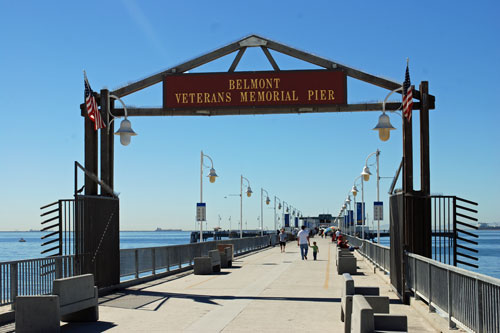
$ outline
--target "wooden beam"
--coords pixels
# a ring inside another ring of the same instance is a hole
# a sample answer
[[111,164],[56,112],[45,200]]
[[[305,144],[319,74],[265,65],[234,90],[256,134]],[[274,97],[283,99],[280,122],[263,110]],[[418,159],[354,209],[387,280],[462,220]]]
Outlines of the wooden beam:
[[162,81],[164,75],[174,73],[182,73],[222,57],[236,51],[241,48],[239,42],[235,42],[211,52],[169,69],[139,81],[133,83],[113,91],[111,94],[122,97],[143,89]]
[[[262,107],[234,108],[202,109],[191,109],[165,110],[162,108],[139,108],[127,107],[127,112],[129,117],[134,116],[217,116],[240,115],[255,115],[278,114],[294,114],[317,113],[350,112],[382,111],[382,103],[366,103],[362,104],[355,104],[331,106],[301,107]],[[391,102],[385,104],[386,111],[397,110],[402,104],[398,102]],[[124,117],[124,112],[123,108],[118,108],[113,111],[113,114],[119,117]],[[420,102],[415,102],[413,105],[414,110],[420,109]]]
[[270,63],[275,71],[280,71],[280,69],[269,51],[266,47],[262,46],[261,47],[262,51],[263,51],[267,58]]
[[[367,73],[329,60],[312,54],[307,53],[273,41],[267,40],[266,47],[276,51],[327,69],[341,69],[349,76],[368,83],[390,90],[394,90],[401,87],[401,83],[397,82],[373,75]],[[420,92],[417,90],[413,90],[413,98],[420,100]],[[429,95],[429,100],[433,105],[434,101],[434,96]]]
[[246,49],[246,47],[242,47],[237,54],[230,67],[228,71],[229,72],[234,72],[234,71],[239,63],[239,62],[243,55]]
[[[251,35],[233,43],[179,65],[166,70],[113,91],[112,94],[122,97],[161,82],[164,75],[174,73],[182,73],[192,69],[246,47],[245,41],[254,38],[262,41],[265,45],[265,47],[273,50],[327,69],[342,69],[349,76],[357,79],[389,90],[393,90],[400,87],[401,83],[397,82],[373,75],[367,73],[332,61],[270,40],[256,35]],[[430,109],[434,109],[434,96],[428,95]],[[420,100],[420,92],[416,90],[412,92],[415,99]],[[263,46],[255,44],[250,46]]]

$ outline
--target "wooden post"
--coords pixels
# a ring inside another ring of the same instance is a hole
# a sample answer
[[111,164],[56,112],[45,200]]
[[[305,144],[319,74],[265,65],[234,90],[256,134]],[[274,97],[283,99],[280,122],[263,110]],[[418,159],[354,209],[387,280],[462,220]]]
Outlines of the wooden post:
[[[113,188],[113,170],[114,148],[114,140],[113,136],[114,128],[113,123],[109,124],[110,119],[109,112],[113,104],[109,97],[109,90],[103,89],[101,92],[101,115],[107,127],[101,130],[101,138],[100,136],[101,145],[100,149],[101,155],[101,180],[112,188]],[[101,189],[101,195],[111,196],[111,194]]]
[[[98,173],[98,133],[94,129],[94,123],[90,120],[88,116],[84,116],[85,140],[85,168],[89,171],[97,175]],[[98,189],[98,184],[91,179],[87,176],[85,176],[85,195],[97,195]]]
[[428,81],[422,81],[420,85],[421,98],[420,121],[420,152],[421,174],[421,193],[426,196],[430,195],[430,171],[429,148],[429,109],[428,86]]

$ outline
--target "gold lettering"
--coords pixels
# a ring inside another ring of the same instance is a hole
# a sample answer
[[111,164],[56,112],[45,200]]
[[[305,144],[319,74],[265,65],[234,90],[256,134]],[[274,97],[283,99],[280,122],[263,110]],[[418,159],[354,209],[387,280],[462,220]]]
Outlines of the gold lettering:
[[204,103],[210,103],[210,94],[208,93],[204,93]]
[[250,100],[251,102],[255,102],[255,91],[251,91],[250,94]]
[[175,93],[175,98],[176,96],[177,103],[180,103],[180,98],[181,94],[179,93]]
[[182,102],[183,104],[187,103],[187,98],[188,94],[186,93],[182,93]]
[[288,91],[286,91],[286,94],[285,101],[291,101],[291,99],[290,92]]
[[241,90],[242,88],[242,81],[241,79],[237,79],[236,82],[236,89]]
[[275,83],[275,89],[279,89],[280,78],[275,78],[273,79]]
[[292,100],[294,101],[298,101],[298,96],[296,96],[296,91],[294,90],[292,90],[292,97],[293,95]]
[[240,92],[240,101],[243,102],[247,102],[248,100],[247,92]]
[[244,89],[246,90],[250,89],[248,85],[247,84],[247,79],[244,79]]
[[262,91],[258,91],[257,94],[257,101],[260,102],[265,101],[265,92]]
[[314,91],[312,90],[308,90],[308,100],[309,102],[314,94]]
[[265,87],[265,80],[263,79],[259,79],[259,87],[260,89],[264,89]]
[[267,78],[269,79],[266,79],[266,88],[268,89],[272,89],[273,87],[272,83],[272,79],[271,78]]
[[251,79],[251,89],[257,89],[258,87],[258,79]]
[[229,90],[234,90],[235,88],[235,84],[234,80],[231,80],[230,78],[229,83]]
[[224,93],[222,92],[218,92],[217,94],[218,98],[217,101],[219,102],[223,102],[224,100]]
[[273,91],[274,95],[273,97],[273,101],[279,101],[279,92],[277,91]]
[[328,90],[328,94],[329,96],[328,100],[333,101],[335,99],[334,94],[334,90]]
[[272,101],[272,99],[273,95],[271,91],[266,91],[265,96],[265,101]]
[[320,99],[323,101],[326,100],[326,90],[322,89],[321,91],[320,89],[320,97],[321,95]]
[[190,103],[194,103],[194,101],[195,93],[189,93],[190,101]]
[[203,103],[203,99],[202,96],[203,98],[203,93],[198,93],[196,94],[197,98],[197,103],[199,104]]
[[231,102],[231,93],[230,92],[226,92],[226,102],[229,102],[227,103]]

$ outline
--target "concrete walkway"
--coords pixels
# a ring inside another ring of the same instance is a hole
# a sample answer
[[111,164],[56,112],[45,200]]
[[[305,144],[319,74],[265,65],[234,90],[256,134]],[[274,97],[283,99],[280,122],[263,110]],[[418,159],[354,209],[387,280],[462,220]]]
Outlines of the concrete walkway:
[[[100,298],[100,321],[96,323],[63,323],[62,332],[279,332],[299,331],[314,332],[340,332],[344,329],[340,319],[341,277],[335,271],[335,247],[326,239],[316,238],[320,251],[317,261],[313,261],[311,251],[307,260],[301,260],[298,247],[295,242],[288,243],[286,253],[281,253],[279,247],[266,249],[243,257],[236,258],[232,269],[223,269],[220,274],[205,276],[184,273],[133,287]],[[373,267],[358,256],[359,275],[354,276],[356,286],[379,286],[382,294],[391,297],[391,313],[408,315],[409,332],[440,332],[439,326],[446,327],[446,321],[434,314],[428,314],[424,306],[421,312],[413,306],[402,305],[390,288],[387,277],[380,273],[374,274]]]

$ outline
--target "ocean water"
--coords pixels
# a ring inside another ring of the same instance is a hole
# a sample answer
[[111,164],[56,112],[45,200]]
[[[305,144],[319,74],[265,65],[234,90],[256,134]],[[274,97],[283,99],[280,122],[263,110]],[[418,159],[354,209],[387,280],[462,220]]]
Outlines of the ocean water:
[[[40,232],[0,232],[0,262],[38,258],[46,256],[41,254],[43,241],[40,238],[48,233]],[[120,231],[120,249],[148,247],[156,247],[161,246],[185,244],[190,242],[190,231],[163,231],[159,232],[153,231]],[[18,242],[22,238],[27,242]],[[48,247],[54,246],[56,245],[51,243]]]
[[[39,253],[43,250],[41,246],[42,242],[41,237],[47,233],[40,232],[0,232],[0,262],[38,258],[45,257]],[[186,244],[190,242],[190,231],[164,231],[160,232],[150,231],[122,231],[120,234],[120,249]],[[477,230],[479,246],[477,245],[479,261],[479,269],[462,266],[460,267],[493,277],[500,278],[500,230]],[[380,239],[382,245],[389,246],[389,238],[385,237]],[[22,237],[27,242],[18,242]]]

